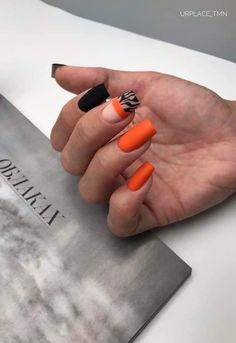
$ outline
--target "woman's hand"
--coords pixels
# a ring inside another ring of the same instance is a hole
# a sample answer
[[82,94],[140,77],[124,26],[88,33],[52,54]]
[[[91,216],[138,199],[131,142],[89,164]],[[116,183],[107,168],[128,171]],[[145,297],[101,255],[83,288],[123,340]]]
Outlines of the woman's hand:
[[[61,152],[61,160],[65,170],[74,175],[80,175],[79,190],[82,196],[90,202],[109,201],[108,226],[113,233],[119,236],[133,235],[157,226],[162,226],[194,215],[221,202],[235,192],[236,184],[236,107],[234,102],[224,100],[207,88],[175,77],[154,72],[129,72],[98,68],[74,67],[64,66],[56,69],[55,77],[60,86],[69,91],[78,94],[64,106],[51,133],[51,143],[56,150]],[[122,97],[115,107],[108,102],[102,101],[107,97],[106,88],[112,98],[119,97],[128,91],[134,91],[123,96],[123,110],[126,106],[131,112],[122,111],[121,105]],[[146,161],[148,161],[139,173],[127,183],[126,180]],[[120,139],[121,134],[141,122],[136,130]],[[93,91],[95,95],[90,92],[79,102],[89,89],[100,84],[104,84]],[[152,165],[156,168],[151,177]],[[140,104],[136,109],[139,100]]]

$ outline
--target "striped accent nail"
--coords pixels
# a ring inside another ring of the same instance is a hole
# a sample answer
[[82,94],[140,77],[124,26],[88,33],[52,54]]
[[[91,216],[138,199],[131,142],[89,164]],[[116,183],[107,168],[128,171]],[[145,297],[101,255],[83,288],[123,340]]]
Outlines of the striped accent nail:
[[109,104],[105,108],[103,111],[103,118],[107,121],[111,123],[115,123],[120,121],[124,119],[128,116],[138,107],[140,103],[137,97],[133,91],[128,91],[120,96],[111,100]]

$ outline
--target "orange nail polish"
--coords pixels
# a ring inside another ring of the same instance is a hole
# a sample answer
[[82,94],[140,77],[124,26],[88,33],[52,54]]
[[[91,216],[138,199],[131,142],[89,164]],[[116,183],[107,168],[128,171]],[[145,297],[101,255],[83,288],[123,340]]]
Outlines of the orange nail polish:
[[120,103],[118,98],[114,98],[112,102],[114,107],[116,111],[122,119],[125,119],[129,113],[125,112]]
[[148,141],[156,132],[156,130],[153,125],[151,121],[149,119],[145,119],[134,126],[128,131],[119,139],[118,144],[121,150],[125,152],[129,152],[134,150],[138,148]]
[[151,176],[155,168],[154,169],[153,165],[148,162],[146,162],[138,168],[130,178],[127,183],[128,188],[133,191],[135,191],[141,188]]

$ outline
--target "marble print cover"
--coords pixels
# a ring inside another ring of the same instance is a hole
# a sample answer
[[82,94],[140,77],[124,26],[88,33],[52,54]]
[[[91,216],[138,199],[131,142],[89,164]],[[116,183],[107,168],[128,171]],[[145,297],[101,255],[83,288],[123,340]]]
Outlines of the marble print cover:
[[4,98],[0,96],[0,287],[0,343],[123,343],[133,341],[139,332],[190,274],[192,269],[159,240],[155,232],[151,232],[131,238],[117,238],[110,233],[106,226],[106,206],[89,205],[82,200],[77,191],[77,178],[66,174],[61,167],[58,154],[53,151],[47,138],[22,115]]

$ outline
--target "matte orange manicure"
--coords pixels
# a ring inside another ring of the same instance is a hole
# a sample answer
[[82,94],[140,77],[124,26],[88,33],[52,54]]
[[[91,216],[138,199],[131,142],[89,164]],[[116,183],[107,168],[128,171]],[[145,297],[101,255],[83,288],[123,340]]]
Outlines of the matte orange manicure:
[[146,162],[138,168],[130,178],[127,183],[128,188],[133,191],[135,191],[141,188],[151,176],[155,168],[154,169],[153,165],[148,162]]
[[148,141],[156,132],[156,130],[153,125],[151,121],[149,119],[145,119],[134,126],[128,131],[119,139],[118,144],[121,150],[125,152],[129,152],[134,150],[138,148]]

